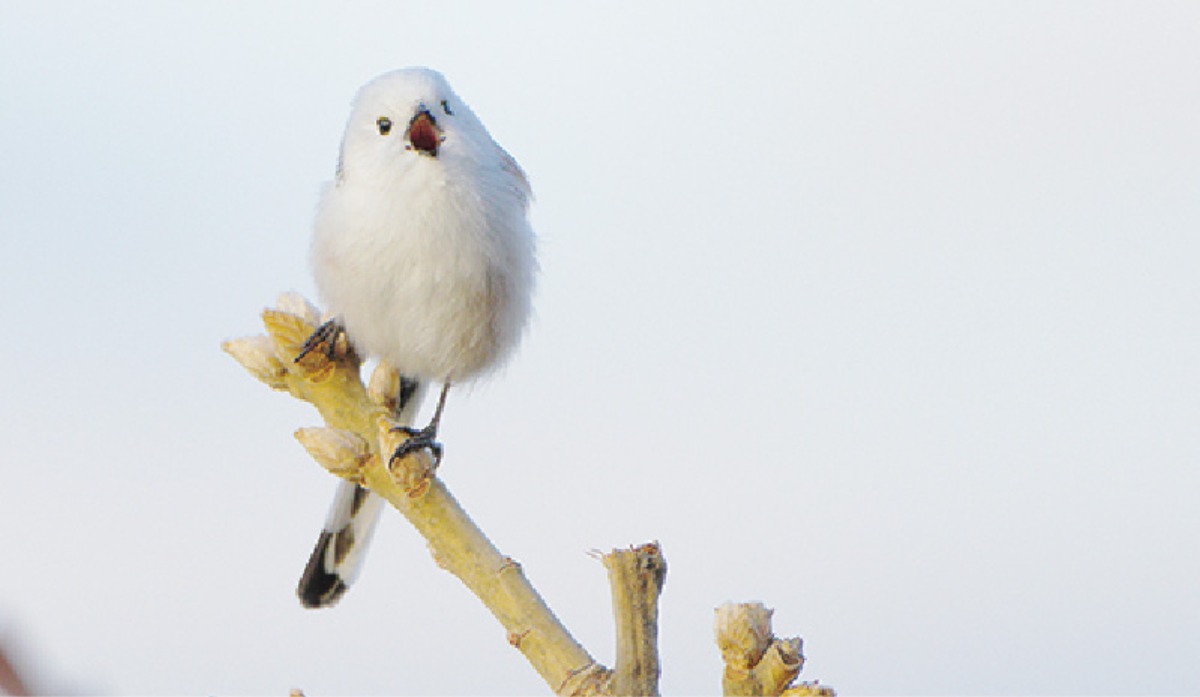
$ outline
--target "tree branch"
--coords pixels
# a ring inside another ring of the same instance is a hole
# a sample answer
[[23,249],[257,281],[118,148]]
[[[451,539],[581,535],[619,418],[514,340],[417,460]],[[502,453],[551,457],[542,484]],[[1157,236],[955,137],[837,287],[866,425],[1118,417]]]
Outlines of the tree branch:
[[[327,426],[297,429],[295,436],[315,460],[334,475],[361,484],[390,502],[426,540],[436,563],[453,574],[479,598],[505,629],[509,644],[520,650],[539,675],[558,695],[658,695],[659,663],[657,648],[658,601],[667,567],[657,542],[601,555],[609,576],[616,627],[617,658],[615,672],[596,662],[565,628],[528,581],[519,563],[501,554],[464,511],[436,474],[430,455],[424,448],[393,462],[390,456],[407,437],[392,419],[400,376],[392,367],[380,364],[365,387],[360,377],[360,361],[343,339],[326,352],[319,347],[296,362],[302,345],[320,323],[320,312],[299,295],[287,294],[261,316],[268,335],[225,341],[221,347],[264,384],[315,405]],[[803,664],[800,638],[776,639],[771,632],[771,611],[759,603],[721,606],[716,613],[716,639],[726,665],[722,684],[726,695],[834,695],[833,690],[816,682],[791,685]]]
[[266,309],[261,315],[269,336],[227,341],[222,347],[262,382],[315,405],[328,427],[299,429],[297,438],[317,461],[335,475],[364,485],[400,511],[426,540],[436,562],[461,580],[486,606],[506,630],[509,643],[522,652],[533,667],[556,693],[566,695],[604,694],[610,686],[611,671],[596,662],[559,621],[527,579],[519,564],[499,552],[435,475],[428,453],[422,449],[388,466],[384,464],[407,435],[395,430],[387,404],[388,386],[396,374],[386,366],[376,371],[369,390],[361,383],[358,360],[347,350],[331,361],[318,349],[296,363],[293,359],[319,322],[319,312],[300,297],[288,295],[280,299],[280,309]]

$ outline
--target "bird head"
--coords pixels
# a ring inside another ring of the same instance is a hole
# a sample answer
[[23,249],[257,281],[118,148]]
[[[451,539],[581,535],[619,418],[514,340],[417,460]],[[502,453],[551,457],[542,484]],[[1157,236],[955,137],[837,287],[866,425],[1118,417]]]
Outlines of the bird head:
[[443,161],[448,151],[457,156],[469,157],[485,143],[491,143],[490,136],[468,107],[460,100],[440,73],[426,68],[408,68],[385,73],[367,84],[358,92],[343,141],[338,173],[361,171],[375,172],[379,167],[391,172],[399,172],[422,161]]

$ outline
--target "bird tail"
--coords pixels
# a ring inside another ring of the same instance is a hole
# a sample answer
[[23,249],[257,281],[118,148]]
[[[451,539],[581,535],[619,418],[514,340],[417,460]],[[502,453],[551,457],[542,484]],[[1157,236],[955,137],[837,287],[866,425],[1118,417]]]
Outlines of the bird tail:
[[[337,602],[357,577],[383,507],[383,499],[355,483],[341,481],[323,527],[298,584],[297,593],[302,605],[307,608],[329,607]],[[424,392],[424,385],[402,377],[395,416],[401,425],[411,425]]]
[[382,507],[383,500],[366,489],[351,482],[344,481],[340,483],[326,521],[298,584],[297,593],[302,604],[309,608],[327,607],[336,603],[358,575],[366,548],[374,532]]

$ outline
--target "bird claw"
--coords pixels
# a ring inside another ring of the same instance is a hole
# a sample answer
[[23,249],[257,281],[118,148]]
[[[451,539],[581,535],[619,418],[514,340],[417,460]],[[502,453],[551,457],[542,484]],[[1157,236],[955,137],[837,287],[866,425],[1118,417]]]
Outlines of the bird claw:
[[409,437],[397,447],[391,456],[389,464],[405,457],[421,449],[428,449],[432,458],[434,468],[438,467],[442,458],[443,450],[442,444],[436,440],[437,430],[433,427],[428,427],[421,429],[416,429],[404,426],[392,427],[392,432],[400,432],[405,434]]
[[330,362],[337,360],[338,346],[339,339],[346,335],[346,331],[343,325],[334,318],[323,323],[312,332],[302,345],[298,354],[294,359],[294,363],[298,363],[306,356],[324,344],[322,352]]

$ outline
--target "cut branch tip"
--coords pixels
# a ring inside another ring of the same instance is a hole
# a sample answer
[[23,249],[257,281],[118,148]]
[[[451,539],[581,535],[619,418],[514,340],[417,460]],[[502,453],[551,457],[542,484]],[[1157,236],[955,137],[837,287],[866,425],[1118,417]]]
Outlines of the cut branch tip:
[[[773,611],[760,602],[748,603],[728,603],[716,608],[714,624],[715,638],[725,666],[722,682],[724,695],[780,695],[786,693],[799,695],[810,694],[803,692],[791,693],[790,689],[802,689],[804,684],[789,688],[803,666],[802,639],[795,637],[779,639],[774,636],[771,625]],[[831,695],[833,691],[822,686],[823,691],[812,694]]]

